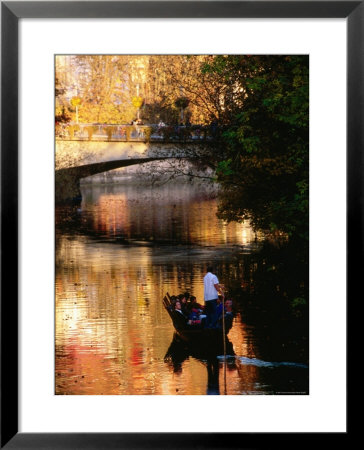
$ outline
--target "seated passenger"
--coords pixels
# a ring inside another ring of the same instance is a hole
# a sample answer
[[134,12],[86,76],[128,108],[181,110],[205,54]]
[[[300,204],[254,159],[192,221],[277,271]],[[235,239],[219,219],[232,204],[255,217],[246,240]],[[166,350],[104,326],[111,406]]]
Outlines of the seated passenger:
[[199,326],[199,328],[203,328],[205,323],[206,315],[203,314],[203,310],[199,307],[202,305],[199,305],[196,301],[196,297],[192,296],[191,297],[191,301],[189,304],[189,324],[195,326]]
[[194,310],[190,313],[189,317],[188,324],[192,326],[196,326],[201,327],[203,322],[203,319],[200,314],[198,310]]
[[178,297],[179,300],[181,304],[181,308],[183,313],[187,316],[188,316],[187,298],[186,298],[185,294],[180,294]]
[[218,320],[220,319],[222,315],[223,306],[222,299],[222,298],[219,294],[217,302],[216,313]]
[[202,311],[204,310],[204,306],[198,303],[195,296],[191,296],[190,299],[190,305],[191,309],[196,308]]
[[176,328],[185,327],[183,326],[187,325],[187,318],[182,311],[181,304],[179,300],[177,300],[175,306],[175,310],[174,308],[172,319]]
[[231,328],[234,316],[233,305],[233,304],[232,300],[228,299],[225,303],[225,323],[226,327]]
[[225,310],[226,314],[228,312],[232,314],[233,314],[233,303],[231,299],[227,299],[225,302]]
[[178,299],[175,304],[175,311],[176,311],[185,317],[186,317],[183,312],[182,310],[182,306],[180,301]]
[[[225,328],[231,328],[234,316],[233,307],[233,303],[231,299],[229,299],[225,301],[224,306],[224,312]],[[221,303],[217,306],[220,307],[219,311],[218,328],[222,328],[223,324],[222,323],[222,303]]]
[[188,318],[193,321],[199,320],[200,312],[200,310],[196,308],[197,309],[193,308],[190,312]]
[[175,309],[175,305],[177,300],[177,297],[173,295],[170,298],[170,304],[168,308],[171,312],[172,311]]

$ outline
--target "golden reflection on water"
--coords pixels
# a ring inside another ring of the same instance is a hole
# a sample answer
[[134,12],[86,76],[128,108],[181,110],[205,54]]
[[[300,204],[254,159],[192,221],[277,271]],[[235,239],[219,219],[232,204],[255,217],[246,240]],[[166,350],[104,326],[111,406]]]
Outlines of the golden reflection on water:
[[256,236],[248,222],[227,224],[216,217],[217,205],[215,198],[209,198],[203,190],[192,189],[188,186],[177,184],[169,187],[159,187],[156,194],[156,189],[131,186],[125,186],[122,192],[108,192],[106,188],[100,188],[96,199],[92,196],[89,203],[84,205],[92,215],[92,225],[95,231],[108,236],[120,235],[127,238],[133,238],[142,237],[146,239],[178,239],[184,242],[207,245],[236,244],[248,244],[254,241]]
[[[143,248],[114,249],[107,244],[95,244],[91,246],[84,242],[65,238],[61,241],[58,256],[62,255],[62,270],[57,271],[56,290],[56,394],[170,394],[183,393],[202,394],[206,393],[207,374],[205,365],[191,358],[184,365],[181,373],[175,373],[164,363],[164,356],[173,337],[173,328],[161,302],[163,295],[166,291],[177,292],[181,290],[177,272],[165,273],[161,267],[151,265],[151,250]],[[229,336],[235,348],[242,349],[245,344],[243,323],[238,318]],[[192,278],[196,280],[192,290],[201,299],[203,288],[201,283],[202,273],[197,269]]]
[[[82,235],[57,234],[56,255],[56,394],[91,394],[95,395],[134,394],[182,394],[205,395],[208,390],[208,375],[207,364],[192,357],[187,358],[178,370],[163,359],[172,340],[174,330],[161,301],[165,292],[178,293],[189,289],[202,303],[205,266],[212,253],[204,254],[204,248],[223,246],[228,243],[244,245],[253,241],[256,236],[246,224],[224,224],[216,218],[216,201],[199,196],[191,198],[178,191],[162,190],[154,201],[149,191],[143,195],[128,188],[125,192],[114,194],[98,194],[97,199],[83,205],[83,213],[91,232],[100,236],[120,236],[133,240],[132,245],[95,239]],[[242,367],[235,363],[228,366],[227,377],[229,388],[228,394],[238,394],[251,391],[257,378],[256,367]],[[229,336],[236,353],[254,357],[254,346],[249,347],[244,323],[238,315]],[[147,241],[177,237],[183,242],[188,241],[189,245],[147,246]],[[222,393],[222,362],[220,362],[219,381]],[[192,253],[196,246],[198,254]],[[141,245],[139,239],[145,239]]]

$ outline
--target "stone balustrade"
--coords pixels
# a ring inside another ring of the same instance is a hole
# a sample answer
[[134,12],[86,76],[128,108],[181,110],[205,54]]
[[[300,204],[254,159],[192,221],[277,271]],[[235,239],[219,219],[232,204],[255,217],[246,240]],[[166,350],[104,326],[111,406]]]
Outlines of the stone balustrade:
[[122,141],[126,142],[131,141],[148,142],[155,141],[153,142],[190,141],[213,140],[216,136],[218,131],[217,127],[198,125],[184,126],[178,126],[167,125],[163,126],[153,125],[108,124],[78,124],[72,123],[64,124],[58,123],[56,126],[56,140],[94,141]]

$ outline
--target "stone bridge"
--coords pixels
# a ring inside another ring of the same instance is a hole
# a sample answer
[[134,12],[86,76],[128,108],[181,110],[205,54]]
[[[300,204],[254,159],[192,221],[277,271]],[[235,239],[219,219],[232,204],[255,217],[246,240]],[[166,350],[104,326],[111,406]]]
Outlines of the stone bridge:
[[55,199],[57,204],[72,202],[81,198],[80,179],[119,168],[142,164],[153,161],[161,161],[169,159],[197,159],[200,153],[209,143],[204,139],[187,142],[176,141],[172,142],[123,141],[119,140],[115,141],[104,140],[104,141],[56,139]]

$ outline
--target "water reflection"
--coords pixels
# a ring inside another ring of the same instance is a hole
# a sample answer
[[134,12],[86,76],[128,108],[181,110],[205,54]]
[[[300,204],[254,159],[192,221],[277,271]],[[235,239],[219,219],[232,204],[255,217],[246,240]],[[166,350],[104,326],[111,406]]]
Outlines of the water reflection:
[[[216,202],[213,192],[196,187],[177,184],[158,188],[135,186],[121,186],[83,187],[83,202],[80,209],[57,208],[56,216],[56,393],[66,395],[82,394],[95,395],[145,394],[152,395],[188,394],[201,395],[222,392],[223,361],[216,355],[212,358],[194,353],[186,355],[181,349],[170,352],[170,362],[166,364],[165,358],[174,330],[161,301],[166,292],[191,292],[201,303],[203,298],[203,278],[206,262],[214,261],[221,279],[227,285],[240,285],[245,272],[241,256],[253,252],[260,245],[261,237],[254,234],[248,224],[225,224],[216,218]],[[307,370],[302,369],[298,378],[292,375],[293,368],[285,366],[271,368],[247,363],[246,357],[251,361],[282,361],[278,341],[272,338],[278,350],[273,355],[277,359],[269,359],[269,349],[264,343],[268,337],[260,322],[250,322],[246,310],[240,309],[228,337],[233,358],[227,365],[228,394],[256,393],[276,391],[276,385],[286,384],[286,390],[299,388],[303,390],[307,384]],[[284,371],[278,381],[271,371]]]
[[217,219],[216,191],[210,187],[202,185],[191,185],[178,182],[157,187],[128,184],[124,185],[94,186],[84,186],[82,191],[83,199],[82,207],[83,227],[99,236],[118,237],[134,243],[136,241],[165,243],[176,242],[183,244],[204,245],[209,246],[214,245],[239,244],[246,245],[255,242],[258,237],[252,230],[248,223],[239,224],[235,223],[227,224]]
[[[201,364],[205,365],[207,370],[207,380],[206,395],[220,395],[220,382],[219,377],[221,365],[225,365],[225,360],[221,363],[217,357],[224,354],[223,344],[216,346],[210,346],[205,343],[197,342],[190,344],[184,341],[176,334],[174,334],[173,339],[164,358],[165,362],[172,366],[174,373],[182,373],[184,362],[191,357],[201,362]],[[226,339],[226,362],[232,370],[235,364],[233,345],[227,337]],[[227,390],[223,387],[223,394]],[[224,377],[226,377],[225,371],[224,373]],[[225,384],[225,378],[224,379],[224,386]]]

